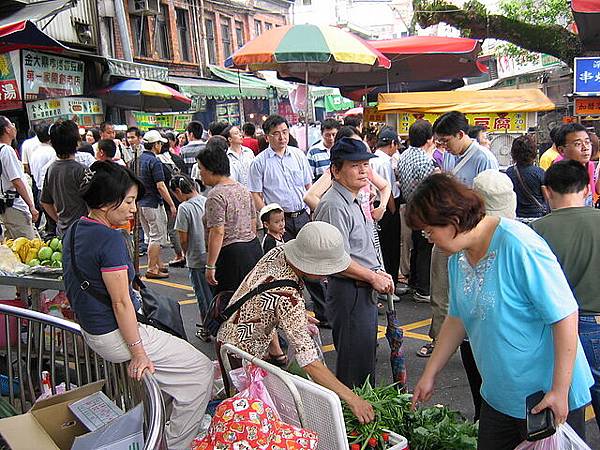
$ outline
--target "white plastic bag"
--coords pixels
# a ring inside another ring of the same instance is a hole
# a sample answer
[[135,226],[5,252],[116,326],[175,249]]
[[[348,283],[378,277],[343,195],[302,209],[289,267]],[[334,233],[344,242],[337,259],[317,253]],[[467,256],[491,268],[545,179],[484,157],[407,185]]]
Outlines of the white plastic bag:
[[556,431],[553,435],[541,440],[533,442],[524,441],[515,448],[515,450],[592,450],[577,434],[566,422],[565,424],[558,426]]

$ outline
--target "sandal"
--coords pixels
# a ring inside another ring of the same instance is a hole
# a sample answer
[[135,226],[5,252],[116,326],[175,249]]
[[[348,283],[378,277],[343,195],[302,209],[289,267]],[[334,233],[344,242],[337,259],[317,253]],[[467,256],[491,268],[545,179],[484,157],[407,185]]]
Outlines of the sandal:
[[275,355],[273,355],[269,353],[269,357],[266,361],[278,367],[286,367],[288,364],[288,360],[287,355],[283,354]]
[[417,356],[427,358],[425,357],[430,357],[436,345],[432,342],[422,346],[416,353]]

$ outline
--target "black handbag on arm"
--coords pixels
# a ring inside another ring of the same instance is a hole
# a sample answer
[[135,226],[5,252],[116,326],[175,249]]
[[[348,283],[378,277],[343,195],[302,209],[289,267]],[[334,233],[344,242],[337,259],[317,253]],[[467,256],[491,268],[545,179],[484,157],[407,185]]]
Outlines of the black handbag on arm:
[[[146,286],[138,276],[133,279],[134,286],[139,289],[141,297],[143,315],[136,311],[137,321],[141,323],[152,326],[179,338],[186,340],[186,335],[181,316],[179,303],[171,300],[155,292]],[[70,247],[71,253],[71,264],[74,272],[80,284],[82,290],[95,298],[99,301],[108,305],[112,308],[112,303],[109,296],[93,288],[80,271],[76,261],[75,246],[75,242],[76,232],[79,221],[79,219],[72,224]]]

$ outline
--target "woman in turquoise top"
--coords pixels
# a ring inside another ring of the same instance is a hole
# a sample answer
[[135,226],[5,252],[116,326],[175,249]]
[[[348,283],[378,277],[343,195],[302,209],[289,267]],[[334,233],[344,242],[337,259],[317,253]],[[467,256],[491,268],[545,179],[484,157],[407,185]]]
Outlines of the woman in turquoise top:
[[429,399],[433,391],[436,377],[467,335],[482,379],[481,393],[483,400],[479,425],[478,448],[488,450],[513,450],[526,436],[526,397],[542,389],[546,394],[533,413],[551,407],[558,425],[567,421],[584,439],[585,419],[584,408],[591,400],[589,389],[593,380],[577,335],[578,307],[557,259],[545,242],[532,230],[519,222],[485,215],[485,207],[479,195],[446,173],[431,176],[422,183],[407,206],[407,218],[411,229],[420,229],[429,240],[451,255],[449,262],[449,310],[434,351],[414,391],[413,405]]

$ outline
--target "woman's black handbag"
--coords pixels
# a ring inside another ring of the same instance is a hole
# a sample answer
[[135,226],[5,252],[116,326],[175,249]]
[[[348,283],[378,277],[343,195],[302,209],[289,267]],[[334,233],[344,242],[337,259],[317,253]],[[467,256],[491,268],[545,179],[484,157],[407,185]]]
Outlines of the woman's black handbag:
[[[178,302],[170,300],[164,296],[157,293],[153,290],[145,285],[137,275],[134,280],[134,285],[139,289],[142,300],[142,309],[144,314],[142,317],[142,323],[148,324],[182,339],[187,340],[185,331],[181,315],[180,306]],[[140,320],[138,315],[138,322]]]
[[[179,303],[171,300],[161,295],[157,294],[143,283],[137,275],[134,279],[135,286],[139,288],[142,299],[142,307],[143,315],[136,312],[138,322],[152,326],[182,339],[186,340],[186,336],[181,316]],[[70,244],[72,269],[80,284],[81,289],[98,300],[108,305],[112,308],[112,303],[109,296],[93,288],[80,271],[76,262],[75,245],[75,238],[78,221],[73,222],[71,233]]]
[[285,279],[283,280],[278,280],[262,284],[251,290],[231,305],[228,305],[235,292],[233,291],[223,291],[215,296],[208,309],[206,316],[203,320],[203,327],[205,331],[216,337],[220,327],[227,320],[249,299],[257,295],[274,288],[285,287],[292,287],[301,290],[300,286],[294,281]]

